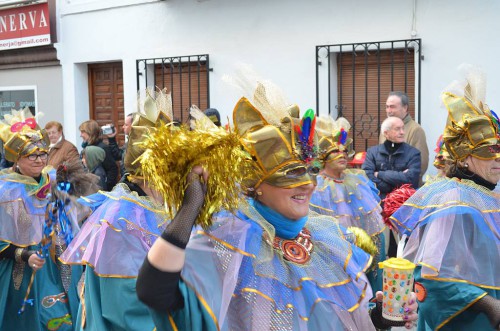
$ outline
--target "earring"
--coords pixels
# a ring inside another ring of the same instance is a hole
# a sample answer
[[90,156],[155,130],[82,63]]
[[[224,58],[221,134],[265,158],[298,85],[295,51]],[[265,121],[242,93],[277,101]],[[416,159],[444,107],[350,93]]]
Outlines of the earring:
[[468,163],[466,162],[465,161],[464,167],[467,168],[469,167]]
[[258,191],[256,192],[258,196],[262,196],[263,192],[262,191]]

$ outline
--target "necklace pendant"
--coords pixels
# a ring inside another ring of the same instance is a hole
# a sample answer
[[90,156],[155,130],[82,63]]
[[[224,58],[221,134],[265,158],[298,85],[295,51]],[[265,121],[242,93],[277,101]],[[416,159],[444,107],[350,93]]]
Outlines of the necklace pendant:
[[311,240],[311,235],[309,231],[305,228],[303,228],[295,239],[284,239],[277,237],[274,238],[273,247],[278,250],[282,252],[284,258],[288,261],[299,264],[303,264],[307,263],[310,259],[312,251],[314,246]]

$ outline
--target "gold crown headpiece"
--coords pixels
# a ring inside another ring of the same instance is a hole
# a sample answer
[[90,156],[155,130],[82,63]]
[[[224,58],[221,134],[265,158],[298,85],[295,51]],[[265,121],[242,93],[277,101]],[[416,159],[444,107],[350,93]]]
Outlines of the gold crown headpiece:
[[348,137],[348,133],[351,127],[350,123],[345,118],[341,117],[336,120],[329,116],[319,116],[317,123],[317,130],[319,142],[319,157],[322,162],[325,162],[328,156],[333,152],[347,152],[348,157],[352,157],[355,153],[352,145],[353,139]]
[[444,142],[447,150],[453,160],[460,161],[464,160],[468,156],[472,156],[479,159],[495,159],[500,157],[500,147],[499,124],[497,115],[492,111],[488,107],[484,102],[485,78],[481,72],[471,70],[467,75],[464,88],[458,88],[458,92],[449,92],[452,88],[457,89],[457,82],[453,83],[442,95],[442,100],[448,111],[447,124],[443,136]]
[[316,118],[313,110],[308,110],[302,119],[298,118],[300,110],[297,105],[290,105],[286,103],[280,103],[281,107],[273,106],[272,100],[285,100],[280,96],[272,95],[279,90],[268,82],[258,82],[253,99],[253,103],[244,97],[239,100],[233,111],[233,120],[237,133],[241,138],[241,144],[254,160],[255,176],[249,180],[246,186],[251,189],[255,189],[264,181],[274,186],[289,188],[314,182],[314,176],[319,168],[314,165],[317,151],[317,138],[315,134],[315,128]]
[[137,159],[144,153],[145,148],[139,144],[144,139],[146,135],[150,134],[159,127],[172,122],[172,104],[171,95],[165,89],[161,90],[148,87],[144,91],[140,91],[138,97],[138,112],[134,117],[132,122],[131,129],[128,139],[128,143],[124,160],[125,169],[133,176],[142,176],[141,164]]
[[22,156],[31,154],[37,150],[46,151],[49,144],[49,140],[45,130],[41,129],[28,108],[25,108],[18,111],[13,109],[11,110],[11,114],[6,114],[0,124],[0,137],[4,143],[5,158],[11,162],[15,162]]

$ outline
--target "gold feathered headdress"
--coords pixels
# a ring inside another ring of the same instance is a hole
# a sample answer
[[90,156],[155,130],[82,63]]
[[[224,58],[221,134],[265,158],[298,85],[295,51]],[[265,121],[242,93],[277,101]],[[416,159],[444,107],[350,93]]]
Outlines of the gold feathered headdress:
[[172,121],[172,102],[170,94],[165,90],[156,90],[152,88],[147,88],[139,93],[138,98],[138,110],[133,119],[127,145],[126,153],[124,159],[124,165],[127,172],[134,177],[142,177],[142,171],[140,162],[136,161],[144,152],[146,149],[139,144],[148,134],[152,134],[155,130],[165,124],[170,124]]
[[19,111],[12,109],[11,114],[6,114],[0,124],[0,137],[4,143],[5,158],[11,162],[15,162],[22,156],[31,154],[37,150],[46,151],[49,144],[49,138],[45,131],[39,127],[36,120],[33,116],[28,108],[24,108]]
[[350,123],[343,117],[339,118],[335,121],[331,116],[319,116],[317,122],[317,131],[319,143],[318,142],[319,148],[319,157],[322,162],[325,162],[328,156],[333,152],[347,152],[348,157],[352,157],[355,153],[352,146],[352,139],[348,137],[348,133],[351,127]]
[[240,136],[242,145],[251,156],[254,161],[255,172],[246,184],[248,188],[255,189],[264,181],[274,186],[289,188],[314,182],[316,173],[319,169],[319,164],[315,164],[317,149],[317,138],[315,132],[316,118],[312,110],[307,110],[302,121],[299,116],[300,111],[298,105],[290,104],[281,89],[271,82],[260,78],[250,67],[241,66],[236,74],[231,77],[225,77],[226,81],[239,89],[245,95],[238,102],[233,111],[233,120],[235,129]]
[[462,161],[469,155],[482,160],[495,159],[500,157],[500,147],[499,124],[497,115],[492,111],[488,107],[484,102],[485,90],[486,82],[484,73],[472,68],[468,68],[465,82],[455,82],[450,85],[442,95],[442,100],[448,111],[447,123],[443,137],[446,148],[452,159],[458,161]]

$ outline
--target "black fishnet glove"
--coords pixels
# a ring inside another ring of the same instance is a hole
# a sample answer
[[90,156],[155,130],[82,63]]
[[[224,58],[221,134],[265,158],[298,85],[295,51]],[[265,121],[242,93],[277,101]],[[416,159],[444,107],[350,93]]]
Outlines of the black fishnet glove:
[[174,218],[162,234],[161,237],[170,243],[184,250],[190,238],[191,231],[196,219],[197,218],[204,203],[206,191],[206,184],[202,182],[201,176],[193,172],[189,172],[187,179],[188,186],[185,190],[182,205]]
[[489,295],[486,295],[475,303],[472,307],[475,311],[483,312],[487,317],[490,323],[495,330],[500,330],[500,300],[498,300]]
[[406,322],[407,321],[393,321],[383,318],[382,313],[382,304],[381,300],[376,302],[376,307],[374,308],[370,311],[370,315],[372,322],[377,329],[385,330],[388,329],[393,326],[405,326]]

